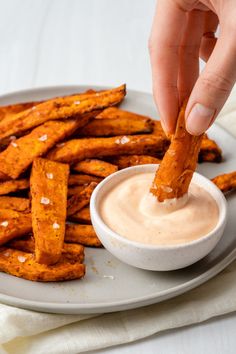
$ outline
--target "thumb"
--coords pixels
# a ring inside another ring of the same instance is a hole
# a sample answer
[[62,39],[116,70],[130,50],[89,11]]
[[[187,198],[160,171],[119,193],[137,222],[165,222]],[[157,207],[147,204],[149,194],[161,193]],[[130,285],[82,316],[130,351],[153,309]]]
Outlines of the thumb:
[[235,32],[231,28],[231,33],[222,34],[218,40],[205,68],[196,82],[191,94],[187,105],[185,117],[186,117],[186,127],[189,132],[194,135],[199,135],[206,131],[213,122],[225,103],[231,91],[236,80],[236,47],[234,39]]

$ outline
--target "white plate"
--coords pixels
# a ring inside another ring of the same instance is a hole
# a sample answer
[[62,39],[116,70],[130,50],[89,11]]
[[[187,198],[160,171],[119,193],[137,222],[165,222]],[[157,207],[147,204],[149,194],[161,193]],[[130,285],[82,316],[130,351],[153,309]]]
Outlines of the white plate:
[[[58,283],[38,283],[20,279],[0,272],[0,302],[15,306],[39,311],[70,314],[83,313],[98,313],[125,310],[159,302],[183,293],[205,282],[221,271],[236,258],[236,225],[235,220],[236,194],[228,196],[229,212],[229,219],[223,237],[214,250],[206,257],[192,266],[181,270],[169,272],[154,272],[137,269],[122,263],[116,259],[104,249],[86,249],[86,257],[87,273],[85,279]],[[215,125],[208,134],[215,139],[223,149],[224,155],[224,162],[217,164],[204,163],[199,166],[198,171],[204,175],[210,178],[218,174],[231,171],[236,169],[236,140],[219,126]],[[0,98],[0,105],[35,100],[82,91],[89,87],[83,86],[63,86],[28,90],[5,95]],[[122,105],[124,108],[157,118],[155,107],[151,95],[144,93],[129,90],[127,97]]]

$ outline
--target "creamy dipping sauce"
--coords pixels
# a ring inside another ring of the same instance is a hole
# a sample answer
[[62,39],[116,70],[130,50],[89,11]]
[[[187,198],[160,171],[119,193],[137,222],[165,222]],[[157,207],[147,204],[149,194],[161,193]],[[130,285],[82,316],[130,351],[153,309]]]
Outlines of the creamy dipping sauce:
[[110,228],[121,236],[130,240],[142,243],[156,245],[166,245],[187,243],[202,237],[214,229],[218,221],[219,215],[219,210],[215,200],[206,190],[196,184],[192,183],[190,185],[188,194],[179,200],[173,199],[160,204],[157,200],[149,191],[151,185],[154,178],[154,173],[143,173],[127,178],[108,191],[100,205],[100,210],[102,219]]

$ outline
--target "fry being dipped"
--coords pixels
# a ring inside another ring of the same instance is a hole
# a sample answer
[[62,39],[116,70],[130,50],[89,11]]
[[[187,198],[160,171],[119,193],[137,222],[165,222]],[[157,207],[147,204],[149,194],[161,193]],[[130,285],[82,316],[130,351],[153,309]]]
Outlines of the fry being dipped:
[[187,132],[185,125],[185,113],[186,103],[180,111],[175,132],[172,138],[171,143],[156,173],[151,189],[151,193],[156,196],[159,202],[162,202],[167,199],[180,198],[186,194],[194,172],[196,168],[199,152],[203,136],[194,136]]

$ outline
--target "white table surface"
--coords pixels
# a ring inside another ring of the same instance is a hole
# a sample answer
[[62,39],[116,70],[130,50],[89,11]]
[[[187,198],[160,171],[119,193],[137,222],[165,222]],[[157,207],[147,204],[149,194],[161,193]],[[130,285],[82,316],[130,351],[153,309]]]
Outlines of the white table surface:
[[[0,0],[0,94],[33,87],[70,84],[117,85],[126,81],[128,88],[151,92],[151,78],[147,43],[155,2],[155,0],[30,0]],[[197,354],[202,353],[227,354],[236,352],[236,314],[230,314],[204,323],[166,332],[137,342],[91,353],[117,354],[155,353],[162,354]]]

